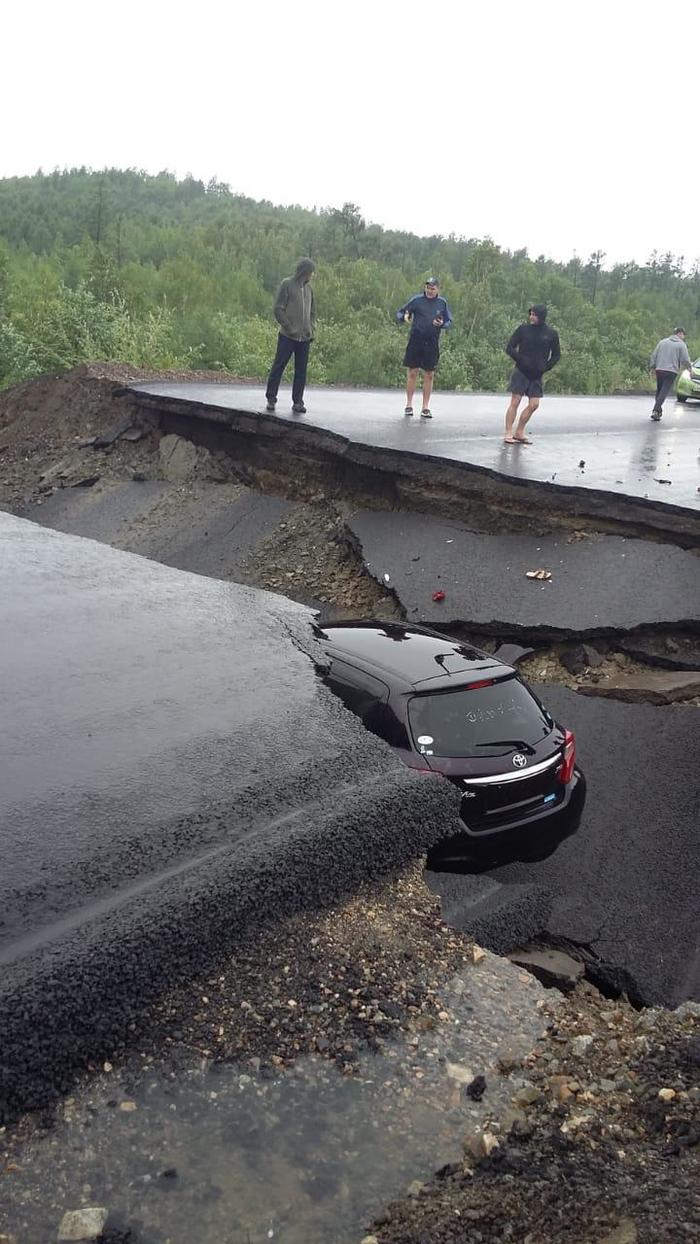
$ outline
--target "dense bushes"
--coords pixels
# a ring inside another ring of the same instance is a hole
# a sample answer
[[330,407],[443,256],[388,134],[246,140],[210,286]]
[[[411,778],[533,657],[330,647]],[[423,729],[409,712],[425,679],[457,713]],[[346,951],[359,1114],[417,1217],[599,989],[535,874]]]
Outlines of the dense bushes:
[[400,382],[405,332],[394,324],[394,310],[420,287],[428,272],[437,272],[454,314],[455,329],[444,337],[441,386],[468,389],[502,389],[510,366],[502,347],[532,301],[547,301],[562,341],[562,362],[549,378],[550,391],[603,392],[648,386],[647,359],[656,340],[682,321],[689,330],[691,351],[700,352],[700,274],[684,272],[672,256],[654,257],[644,266],[622,265],[603,271],[600,254],[564,265],[500,250],[491,240],[423,238],[366,225],[353,205],[318,213],[246,200],[219,183],[179,182],[167,172],[153,177],[132,170],[80,171],[0,180],[0,385],[100,356],[155,367],[227,368],[242,376],[263,377],[269,365],[277,331],[270,312],[275,287],[302,253],[317,259],[316,288],[320,322],[309,375],[316,382],[391,385]]

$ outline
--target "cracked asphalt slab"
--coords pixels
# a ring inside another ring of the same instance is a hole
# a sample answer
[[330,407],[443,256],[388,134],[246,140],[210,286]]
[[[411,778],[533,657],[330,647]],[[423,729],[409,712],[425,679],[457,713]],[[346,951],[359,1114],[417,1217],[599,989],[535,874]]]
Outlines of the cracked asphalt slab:
[[[686,999],[700,997],[700,949],[698,944],[697,897],[700,887],[700,867],[697,850],[697,827],[700,822],[700,792],[697,775],[697,710],[690,707],[664,708],[585,699],[560,686],[539,687],[542,698],[558,720],[576,731],[578,759],[588,779],[587,803],[579,832],[564,841],[552,855],[538,863],[512,862],[478,877],[480,885],[495,881],[512,888],[514,902],[522,885],[538,885],[552,901],[541,931],[552,938],[581,944],[601,967],[601,978],[643,1004],[674,1006]],[[471,931],[475,910],[474,877],[453,872],[429,873],[430,886],[442,897],[444,916],[455,926]],[[486,930],[484,944],[491,943]]]
[[239,484],[188,482],[186,486],[153,479],[136,482],[118,479],[101,481],[89,490],[63,488],[23,509],[21,515],[50,528],[124,547],[165,564],[198,574],[221,578],[241,577],[247,558],[260,540],[272,535],[293,507],[291,503],[279,497],[258,492]]
[[[306,392],[307,416],[293,416],[286,389],[281,392],[274,419],[303,426],[321,428],[355,443],[474,465],[506,478],[630,496],[697,511],[700,507],[697,484],[700,437],[700,408],[668,402],[661,424],[650,421],[651,397],[619,397],[547,395],[528,429],[534,444],[527,446],[504,445],[503,426],[507,395],[437,392],[432,400],[433,421],[403,417],[403,391],[311,388]],[[232,411],[264,412],[264,388],[191,382],[158,382],[131,386],[129,391]]]
[[0,1115],[50,1099],[69,1084],[73,1067],[125,1031],[141,1003],[265,920],[324,904],[418,855],[456,822],[457,797],[446,785],[417,779],[337,701],[316,676],[308,610],[282,597],[177,571],[141,558],[3,514],[0,518],[2,541],[2,678],[6,710],[0,732],[2,760],[0,816],[0,943],[3,1055],[0,1065]]
[[[697,623],[700,618],[700,560],[692,553],[665,544],[600,534],[572,541],[564,534],[526,535],[476,533],[459,524],[411,512],[359,510],[347,522],[359,541],[367,567],[378,582],[392,587],[410,620],[436,626],[460,623],[477,627],[504,625],[513,629],[556,633],[611,633],[648,625]],[[551,581],[527,580],[526,572],[541,568],[551,571]],[[445,590],[445,601],[433,602],[434,591]]]

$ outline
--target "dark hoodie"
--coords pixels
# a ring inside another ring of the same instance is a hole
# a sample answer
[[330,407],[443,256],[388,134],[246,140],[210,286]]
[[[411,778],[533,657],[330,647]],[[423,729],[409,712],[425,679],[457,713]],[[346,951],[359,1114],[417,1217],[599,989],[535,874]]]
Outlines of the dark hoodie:
[[543,304],[536,304],[531,309],[537,314],[539,323],[533,324],[527,322],[522,324],[515,330],[506,347],[506,351],[520,372],[530,380],[540,380],[543,374],[555,366],[560,359],[560,345],[558,333],[546,323],[547,307]]
[[308,278],[316,268],[313,262],[310,258],[303,258],[298,261],[294,276],[283,280],[278,291],[274,306],[274,314],[283,334],[293,340],[301,341],[312,340],[315,333],[316,314],[314,292]]

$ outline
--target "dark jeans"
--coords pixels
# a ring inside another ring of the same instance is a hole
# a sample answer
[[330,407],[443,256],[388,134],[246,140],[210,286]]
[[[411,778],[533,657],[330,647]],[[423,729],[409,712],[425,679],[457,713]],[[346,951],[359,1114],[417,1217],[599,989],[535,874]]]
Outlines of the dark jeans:
[[661,413],[663,404],[666,398],[672,390],[676,377],[676,372],[656,369],[656,393],[654,409],[655,413]]
[[294,356],[294,373],[292,389],[292,400],[295,404],[303,401],[307,370],[310,345],[310,341],[297,341],[279,332],[276,354],[267,380],[266,397],[268,401],[276,400],[280,383],[286,367],[293,353]]

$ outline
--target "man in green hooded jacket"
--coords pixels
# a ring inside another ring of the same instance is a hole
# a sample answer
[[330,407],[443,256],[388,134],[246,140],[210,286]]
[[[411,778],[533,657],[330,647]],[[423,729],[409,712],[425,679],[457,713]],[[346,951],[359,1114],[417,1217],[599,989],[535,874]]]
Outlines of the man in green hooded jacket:
[[292,411],[297,414],[305,414],[304,395],[310,345],[315,335],[316,312],[314,294],[311,281],[315,266],[310,258],[301,258],[298,263],[293,277],[285,278],[280,285],[274,306],[274,316],[280,326],[276,354],[268,377],[266,391],[267,410],[271,412],[275,410],[280,382],[290,358],[294,355],[294,373],[292,389]]

